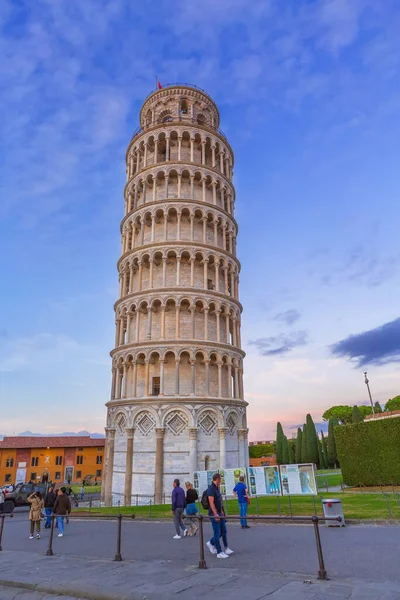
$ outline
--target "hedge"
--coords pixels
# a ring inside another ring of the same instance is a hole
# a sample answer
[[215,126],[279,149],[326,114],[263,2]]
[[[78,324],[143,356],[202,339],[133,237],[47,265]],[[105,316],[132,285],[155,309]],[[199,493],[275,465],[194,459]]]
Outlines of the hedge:
[[377,420],[372,420],[356,424],[335,427],[335,438],[337,446],[338,457],[342,472],[344,483],[351,486],[364,485],[368,486],[385,485],[400,485],[400,417]]

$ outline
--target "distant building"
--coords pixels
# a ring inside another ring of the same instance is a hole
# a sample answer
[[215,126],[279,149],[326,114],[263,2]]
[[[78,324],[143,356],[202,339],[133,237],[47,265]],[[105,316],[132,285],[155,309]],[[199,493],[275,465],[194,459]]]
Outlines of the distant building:
[[65,481],[80,482],[89,474],[100,483],[103,475],[104,451],[105,440],[101,438],[95,439],[88,436],[59,436],[55,437],[23,436],[9,436],[0,441],[0,486],[11,483],[26,482],[30,480],[39,482],[52,481],[61,483]]
[[390,411],[379,413],[374,414],[366,415],[364,421],[372,421],[386,419],[400,417],[400,410],[396,410],[394,411]]
[[265,440],[263,441],[257,441],[249,442],[249,446],[264,445],[270,444],[274,444],[275,442],[275,440]]
[[250,458],[250,467],[268,466],[275,465],[277,464],[275,455],[269,455],[271,456],[256,458]]

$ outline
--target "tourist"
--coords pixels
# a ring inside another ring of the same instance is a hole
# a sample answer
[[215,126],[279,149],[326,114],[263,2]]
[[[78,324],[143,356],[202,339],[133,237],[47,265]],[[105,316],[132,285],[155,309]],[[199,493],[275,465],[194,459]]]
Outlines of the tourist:
[[176,535],[172,539],[181,539],[180,530],[182,528],[184,537],[187,535],[188,530],[184,525],[182,520],[182,516],[186,503],[185,495],[184,490],[180,487],[180,483],[179,479],[175,479],[173,483],[172,500],[172,512],[174,516],[174,522],[176,531]]
[[198,496],[197,491],[193,487],[192,482],[185,482],[186,492],[186,506],[185,511],[186,517],[185,522],[188,526],[188,535],[193,536],[197,534],[198,528],[195,519],[192,517],[197,514],[198,511],[196,503]]
[[[208,507],[209,505],[208,512],[209,516],[212,517],[211,522],[213,530],[213,537],[206,544],[212,554],[216,554],[217,558],[224,559],[229,557],[233,552],[228,546],[226,521],[223,517],[225,516],[222,501],[222,496],[220,491],[221,475],[216,472],[213,476],[211,485],[207,488]],[[220,536],[222,539],[226,551],[222,551],[220,541]]]
[[30,539],[34,538],[35,525],[36,527],[36,535],[37,539],[40,539],[40,524],[42,515],[42,511],[44,504],[40,492],[35,492],[28,497],[28,501],[30,504],[30,511],[29,515],[30,525]]
[[64,531],[64,518],[71,513],[71,505],[69,497],[66,494],[66,490],[65,486],[60,489],[53,508],[53,511],[56,516],[59,532],[58,537],[63,537]]
[[0,488],[0,514],[2,514],[4,510],[5,492],[3,488]]
[[56,500],[57,494],[54,490],[54,486],[50,486],[44,500],[44,507],[45,513],[47,517],[46,519],[45,528],[50,528],[51,526],[51,513],[52,515],[54,505]]
[[80,491],[80,500],[82,501],[84,500],[85,490],[84,483],[83,483],[81,488]]
[[248,508],[249,500],[247,488],[244,476],[240,476],[238,482],[233,490],[234,496],[238,499],[240,518],[241,516],[240,522],[243,530],[251,527],[247,523],[246,517]]

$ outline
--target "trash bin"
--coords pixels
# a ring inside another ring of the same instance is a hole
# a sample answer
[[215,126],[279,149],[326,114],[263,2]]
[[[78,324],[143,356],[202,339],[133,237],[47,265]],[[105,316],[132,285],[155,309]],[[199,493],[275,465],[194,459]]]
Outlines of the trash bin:
[[330,520],[326,521],[326,526],[331,527],[341,527],[345,526],[344,514],[343,513],[341,499],[322,499],[323,512],[325,517],[341,517],[342,521],[336,521]]

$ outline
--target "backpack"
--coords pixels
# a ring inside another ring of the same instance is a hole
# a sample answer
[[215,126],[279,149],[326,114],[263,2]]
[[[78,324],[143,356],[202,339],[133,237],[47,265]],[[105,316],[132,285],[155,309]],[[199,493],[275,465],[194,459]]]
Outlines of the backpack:
[[208,499],[208,490],[204,490],[203,494],[202,492],[201,503],[202,507],[206,510],[208,510],[210,507]]

